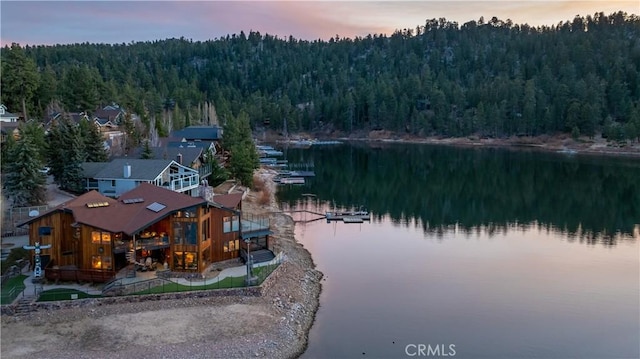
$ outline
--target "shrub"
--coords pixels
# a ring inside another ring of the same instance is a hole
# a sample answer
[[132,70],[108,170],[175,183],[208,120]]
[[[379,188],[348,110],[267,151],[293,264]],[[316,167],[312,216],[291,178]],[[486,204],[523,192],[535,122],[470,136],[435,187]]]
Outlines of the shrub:
[[271,196],[269,188],[264,188],[260,193],[260,195],[258,199],[258,203],[261,205],[269,205],[270,203]]

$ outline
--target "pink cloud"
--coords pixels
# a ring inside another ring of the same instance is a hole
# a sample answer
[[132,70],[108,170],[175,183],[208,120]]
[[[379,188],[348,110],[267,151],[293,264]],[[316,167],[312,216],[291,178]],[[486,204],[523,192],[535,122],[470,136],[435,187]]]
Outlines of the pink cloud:
[[118,43],[136,41],[151,41],[174,37],[183,37],[196,40],[206,40],[253,30],[285,38],[290,35],[298,39],[314,40],[319,38],[326,40],[338,34],[342,37],[364,36],[377,33],[391,34],[396,29],[412,28],[424,24],[427,19],[442,18],[462,24],[483,17],[489,19],[494,16],[503,20],[510,19],[515,23],[527,23],[531,25],[554,25],[561,21],[572,20],[576,14],[584,16],[601,11],[607,14],[620,10],[638,14],[637,1],[546,1],[542,0],[514,1],[460,1],[443,1],[194,1],[54,1],[36,2],[2,1],[1,21],[2,39],[7,45],[14,41],[24,44],[46,44],[88,42]]

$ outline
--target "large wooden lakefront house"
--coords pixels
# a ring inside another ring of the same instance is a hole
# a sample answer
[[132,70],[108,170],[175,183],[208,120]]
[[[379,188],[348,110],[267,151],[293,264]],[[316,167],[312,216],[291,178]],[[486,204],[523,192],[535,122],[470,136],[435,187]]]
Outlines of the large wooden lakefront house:
[[104,282],[112,279],[119,270],[156,269],[178,274],[182,272],[202,274],[212,263],[244,256],[247,246],[251,245],[251,251],[268,252],[270,230],[267,218],[242,219],[242,193],[213,196],[213,202],[144,183],[123,194],[116,199],[91,191],[25,222],[29,227],[30,244],[51,245],[50,249],[42,249],[41,256],[45,277],[49,280],[69,280],[93,282]]

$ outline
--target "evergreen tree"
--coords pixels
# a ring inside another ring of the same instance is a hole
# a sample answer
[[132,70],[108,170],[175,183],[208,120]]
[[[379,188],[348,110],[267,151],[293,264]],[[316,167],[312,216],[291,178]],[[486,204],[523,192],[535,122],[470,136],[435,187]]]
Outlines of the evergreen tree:
[[153,151],[150,145],[150,141],[149,140],[145,140],[143,145],[143,149],[141,155],[141,159],[153,159],[154,157]]
[[29,137],[38,152],[38,158],[41,162],[46,163],[46,150],[47,152],[46,136],[43,127],[38,123],[34,121],[28,121],[21,125],[20,131],[23,136]]
[[46,66],[40,75],[40,79],[38,88],[35,97],[37,100],[37,104],[39,108],[40,115],[45,114],[46,116],[46,111],[41,111],[53,102],[57,100],[57,78],[55,73],[50,66]]
[[0,165],[0,169],[2,173],[7,173],[7,167],[11,152],[13,148],[16,144],[16,141],[12,133],[8,133],[5,142],[1,144]]
[[224,129],[223,145],[230,151],[229,167],[230,175],[238,180],[244,185],[249,186],[253,186],[253,171],[259,167],[258,155],[252,137],[248,114],[242,111],[237,118],[231,117],[226,123]]
[[47,162],[50,168],[50,173],[53,177],[55,182],[59,185],[61,184],[66,158],[65,149],[67,145],[65,142],[65,134],[70,124],[68,119],[64,118],[52,125],[47,136],[47,145],[48,149],[47,154]]
[[38,150],[30,137],[21,132],[21,137],[17,141],[9,150],[7,161],[7,168],[5,185],[8,197],[13,201],[13,205],[18,207],[42,205],[46,203],[46,190],[45,186],[46,182],[45,175],[39,171],[43,166]]
[[82,193],[84,189],[83,182],[83,172],[82,163],[86,161],[86,155],[83,140],[78,126],[72,125],[67,128],[66,132],[64,135],[66,143],[68,144],[65,149],[65,159],[60,184],[63,189],[76,193]]
[[85,64],[81,66],[74,66],[69,68],[66,72],[63,81],[64,86],[62,87],[63,93],[63,102],[66,108],[75,111],[86,111],[94,108],[99,104],[98,91],[98,82],[101,81],[95,71],[94,71]]
[[123,146],[124,154],[128,153],[131,148],[137,147],[140,142],[140,134],[137,130],[135,124],[132,119],[131,113],[126,113],[122,125],[124,128],[125,136],[125,140]]
[[229,162],[229,169],[232,176],[238,180],[242,184],[246,186],[253,186],[253,172],[254,168],[251,161],[251,156],[249,147],[243,146],[238,145],[233,147],[232,153]]
[[13,43],[10,49],[5,49],[6,56],[3,56],[2,67],[2,81],[0,81],[1,91],[3,98],[3,102],[10,108],[21,108],[25,120],[29,119],[27,110],[33,106],[32,102],[33,96],[39,85],[39,74],[34,60],[26,55],[23,49],[18,44]]
[[83,139],[84,148],[86,153],[86,162],[107,162],[109,157],[104,145],[104,140],[98,128],[92,122],[82,121],[80,124],[81,135]]
[[228,179],[229,175],[228,171],[215,160],[212,156],[209,162],[211,166],[211,173],[208,178],[208,184],[215,187],[219,185]]
[[[40,113],[51,101],[60,100],[71,110],[92,110],[97,104],[115,101],[138,113],[147,129],[152,117],[160,119],[156,126],[161,137],[188,123],[215,123],[218,114],[221,124],[245,110],[254,125],[265,123],[274,131],[353,131],[379,129],[410,132],[415,134],[461,136],[471,133],[499,136],[569,132],[576,126],[585,135],[591,136],[606,129],[603,119],[609,117],[631,133],[640,126],[630,117],[640,95],[640,72],[637,65],[637,40],[640,36],[640,16],[619,12],[607,16],[603,12],[587,18],[578,17],[554,26],[531,27],[492,17],[460,25],[445,19],[431,19],[415,29],[398,30],[392,35],[374,35],[353,39],[335,37],[329,41],[310,41],[287,40],[257,33],[201,42],[191,42],[179,39],[116,45],[85,43],[65,46],[13,47],[2,49],[2,102],[11,109],[22,107],[22,97],[28,109],[37,105]],[[20,71],[9,71],[9,67],[30,67],[26,74],[42,73],[36,102],[17,85]],[[474,114],[485,113],[483,124]],[[23,55],[27,62],[10,60]],[[137,137],[127,130],[129,142]],[[29,66],[29,59],[34,59],[36,67]],[[126,147],[138,147],[135,142]]]

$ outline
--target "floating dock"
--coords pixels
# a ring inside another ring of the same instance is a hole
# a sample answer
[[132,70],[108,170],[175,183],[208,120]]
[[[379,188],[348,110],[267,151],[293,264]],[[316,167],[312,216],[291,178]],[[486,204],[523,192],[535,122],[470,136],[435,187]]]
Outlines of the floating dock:
[[299,139],[297,140],[294,139],[290,140],[282,140],[277,142],[289,144],[290,146],[303,147],[309,147],[313,145],[339,145],[343,143],[341,141],[333,140],[328,140],[306,139]]
[[362,223],[362,221],[370,221],[370,213],[367,211],[354,211],[352,212],[326,212],[325,216],[328,222],[331,221],[339,221],[341,220],[346,223]]
[[363,223],[363,218],[357,217],[345,217],[342,219],[344,223]]
[[290,171],[289,175],[293,177],[313,177],[315,176],[315,172],[311,171]]
[[283,178],[275,179],[273,180],[277,182],[277,183],[284,184],[305,184],[305,179],[302,177],[281,177]]
[[260,145],[256,145],[256,149],[258,152],[260,156],[280,156],[284,155],[282,151],[275,150],[272,146]]

